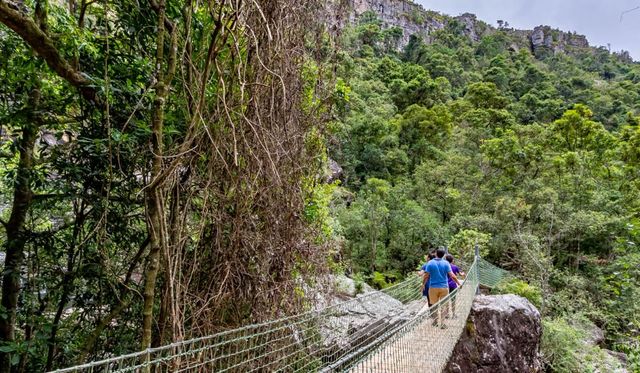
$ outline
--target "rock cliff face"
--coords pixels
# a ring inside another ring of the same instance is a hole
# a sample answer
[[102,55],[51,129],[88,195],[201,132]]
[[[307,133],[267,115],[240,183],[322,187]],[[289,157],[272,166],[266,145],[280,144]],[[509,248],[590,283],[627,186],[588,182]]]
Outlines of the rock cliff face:
[[359,18],[366,12],[373,11],[382,22],[382,28],[399,27],[403,33],[399,45],[402,49],[408,43],[411,35],[418,35],[428,42],[430,39],[430,34],[435,30],[442,29],[445,25],[444,21],[445,17],[433,12],[426,11],[421,5],[405,0],[334,0],[330,13],[340,12],[344,13],[342,17],[333,17],[334,21],[333,24],[339,27],[345,24],[343,20],[350,24],[357,24]]
[[464,26],[464,31],[465,35],[475,42],[479,41],[484,34],[488,31],[486,24],[480,23],[475,15],[470,13],[465,13],[460,16],[454,18]]
[[[443,29],[448,24],[456,21],[463,26],[463,32],[473,41],[478,41],[484,36],[497,32],[497,29],[477,19],[475,15],[468,13],[455,17],[444,15],[432,10],[426,10],[420,5],[408,0],[333,0],[330,4],[330,24],[332,28],[341,27],[347,24],[357,24],[359,17],[366,12],[371,11],[375,13],[382,22],[382,28],[399,27],[403,33],[398,48],[402,48],[408,44],[411,35],[418,35],[428,44],[431,40],[431,34],[436,30]],[[546,26],[539,26],[532,30],[520,30],[509,28],[502,28],[517,41],[512,49],[516,50],[526,46],[537,56],[541,57],[552,53],[570,53],[579,49],[590,48],[586,37],[575,33],[562,31]]]
[[542,332],[541,316],[538,310],[526,299],[515,295],[481,296],[476,297],[465,329],[453,352],[451,359],[444,372],[459,373],[473,372],[488,373],[498,373],[523,372],[530,373],[542,371],[542,365],[539,349]]
[[554,29],[548,26],[538,26],[531,32],[530,41],[531,39],[532,50],[537,57],[545,53],[550,53],[567,52],[573,48],[588,48],[589,44],[585,36],[574,33],[569,33]]

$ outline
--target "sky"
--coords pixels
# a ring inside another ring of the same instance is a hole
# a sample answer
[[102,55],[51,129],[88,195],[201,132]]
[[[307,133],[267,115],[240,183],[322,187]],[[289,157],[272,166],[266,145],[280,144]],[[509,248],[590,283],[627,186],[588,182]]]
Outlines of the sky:
[[[498,19],[508,21],[510,26],[519,29],[531,29],[539,25],[548,25],[566,31],[575,31],[586,36],[591,46],[606,46],[610,44],[612,51],[627,50],[636,61],[640,61],[640,0],[413,0],[426,8],[438,11],[442,13],[454,16],[467,12],[476,14],[479,19],[495,26]],[[636,8],[638,9],[624,14],[621,20],[621,13]]]

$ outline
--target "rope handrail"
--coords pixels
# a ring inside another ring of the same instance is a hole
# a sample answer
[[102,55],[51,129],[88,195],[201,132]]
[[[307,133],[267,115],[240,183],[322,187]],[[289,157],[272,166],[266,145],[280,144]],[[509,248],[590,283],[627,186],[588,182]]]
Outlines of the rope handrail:
[[[492,287],[508,273],[477,257],[469,268],[463,285],[430,309],[420,298],[421,280],[417,275],[383,290],[365,293],[351,300],[329,304],[322,308],[218,333],[93,362],[56,371],[57,373],[138,372],[246,372],[263,371],[304,372],[309,371],[400,372],[413,370],[411,365],[419,361],[421,371],[441,371],[462,331],[477,289],[481,285]],[[425,358],[416,360],[416,354]]]

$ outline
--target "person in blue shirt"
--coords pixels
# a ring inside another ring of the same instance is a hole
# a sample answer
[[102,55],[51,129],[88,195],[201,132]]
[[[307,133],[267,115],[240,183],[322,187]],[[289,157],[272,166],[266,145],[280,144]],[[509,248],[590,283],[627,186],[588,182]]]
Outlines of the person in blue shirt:
[[[450,263],[443,259],[447,252],[443,248],[439,248],[436,252],[436,258],[428,262],[425,268],[425,272],[423,276],[423,289],[429,286],[428,295],[429,301],[432,305],[436,305],[442,300],[448,296],[449,292],[448,279],[451,278],[460,287],[460,282],[452,271]],[[442,328],[445,326],[442,322],[442,307],[438,307],[438,322]],[[447,307],[444,312],[448,312]]]
[[[435,250],[424,256],[425,262],[422,266],[421,269],[421,276],[424,276],[424,273],[426,273],[426,269],[428,262],[436,257],[436,253]],[[429,306],[431,306],[431,303],[429,302],[428,293],[429,288],[428,283],[422,288],[422,293],[423,299],[426,299]]]

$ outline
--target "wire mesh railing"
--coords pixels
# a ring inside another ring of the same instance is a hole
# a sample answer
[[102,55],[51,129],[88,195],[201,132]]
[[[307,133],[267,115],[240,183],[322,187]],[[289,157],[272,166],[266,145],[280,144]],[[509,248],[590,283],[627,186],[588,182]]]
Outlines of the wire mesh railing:
[[480,285],[491,288],[495,287],[499,282],[508,277],[511,277],[511,273],[508,271],[496,266],[489,262],[481,258],[478,259],[478,264],[480,279]]
[[417,276],[412,276],[403,282],[383,290],[363,294],[354,299],[342,302],[330,301],[328,305],[320,309],[260,324],[255,324],[205,337],[193,339],[56,371],[61,373],[146,372],[307,372],[313,371],[396,372],[413,371],[414,363],[419,362],[421,371],[440,371],[447,361],[464,326],[478,285],[494,284],[502,273],[490,264],[478,258],[468,270],[464,285],[430,309],[421,298],[421,279]]
[[376,373],[389,372],[441,372],[445,367],[461,333],[465,325],[480,279],[477,259],[468,271],[464,284],[435,305],[431,307],[424,307],[412,320],[401,327],[388,338],[380,344],[377,350],[362,357],[361,361],[352,368],[351,372],[357,373],[364,372]]

